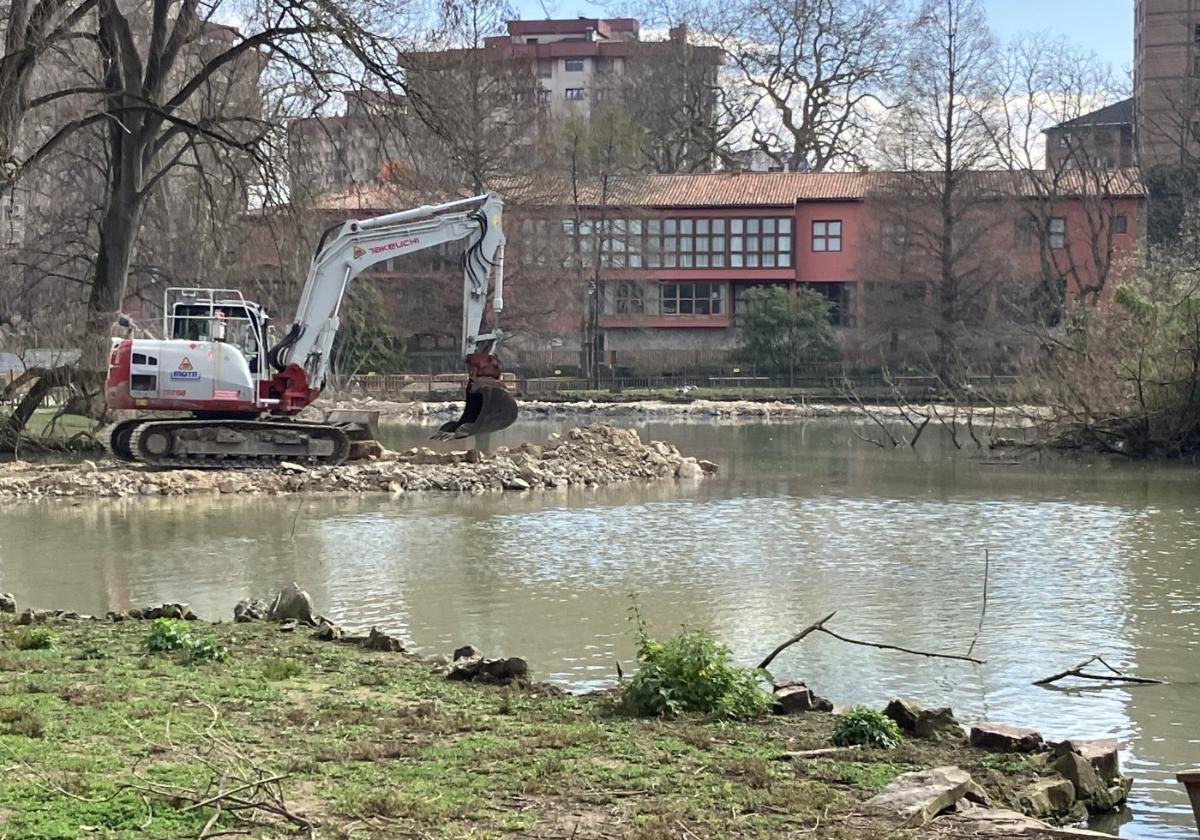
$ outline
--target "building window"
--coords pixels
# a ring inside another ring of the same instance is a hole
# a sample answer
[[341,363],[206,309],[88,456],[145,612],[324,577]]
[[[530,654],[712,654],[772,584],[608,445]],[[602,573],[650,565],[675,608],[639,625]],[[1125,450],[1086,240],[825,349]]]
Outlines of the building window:
[[585,97],[585,88],[565,88],[565,98],[568,100],[583,100]]
[[615,284],[614,293],[615,313],[627,315],[635,314],[639,315],[645,313],[645,301],[642,283],[636,281],[620,281]]
[[830,282],[828,283],[817,283],[801,284],[806,288],[823,296],[830,304],[828,312],[828,319],[830,324],[836,326],[853,326],[853,319],[850,292],[851,283],[841,282]]
[[735,267],[764,268],[790,267],[792,260],[792,219],[785,217],[749,217],[730,219],[730,266]]
[[570,72],[582,72],[584,68],[584,61],[580,58],[568,58],[564,60],[565,71]]
[[1200,55],[1198,55],[1193,57],[1193,67],[1192,72],[1193,76],[1200,77]]
[[1048,237],[1050,247],[1054,249],[1060,249],[1065,247],[1066,229],[1065,219],[1060,217],[1051,217],[1048,223]]
[[535,37],[527,37],[526,42],[528,44],[539,44],[539,38]]
[[1032,220],[1025,218],[1017,220],[1015,226],[1015,245],[1019,248],[1028,248],[1033,244],[1036,226]]
[[1193,24],[1193,39],[1196,43],[1200,43],[1200,24]]
[[812,222],[812,251],[817,252],[840,252],[842,245],[842,224],[840,220],[822,220]]
[[697,317],[725,315],[726,284],[710,282],[688,282],[686,283],[662,283],[661,300],[661,311],[664,316]]
[[548,104],[550,101],[550,91],[544,89],[540,89],[537,94],[537,102],[540,104]]
[[1117,215],[1113,217],[1112,230],[1114,234],[1124,234],[1128,232],[1128,225],[1127,216],[1123,215]]
[[540,78],[551,78],[553,74],[553,60],[547,59],[538,59],[538,74]]
[[906,229],[904,223],[886,221],[881,224],[881,237],[884,248],[888,250],[903,250],[908,244]]

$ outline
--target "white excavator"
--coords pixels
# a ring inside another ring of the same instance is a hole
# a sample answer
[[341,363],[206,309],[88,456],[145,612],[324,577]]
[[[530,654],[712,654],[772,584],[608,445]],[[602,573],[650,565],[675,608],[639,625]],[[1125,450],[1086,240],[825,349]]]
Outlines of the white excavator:
[[[350,281],[377,263],[458,240],[465,241],[462,339],[468,375],[463,416],[442,426],[433,437],[444,439],[484,435],[510,426],[516,419],[518,406],[503,384],[496,349],[501,335],[495,319],[503,310],[503,257],[502,200],[496,193],[344,223],[328,228],[317,245],[291,328],[272,346],[266,311],[237,290],[213,288],[171,288],[165,294],[161,339],[115,338],[106,381],[107,406],[143,414],[111,426],[107,444],[116,458],[165,466],[251,466],[289,460],[337,464],[350,454],[352,433],[363,429],[331,412],[324,422],[301,421],[295,415],[316,400],[327,382],[340,307]],[[485,325],[493,277],[490,324]],[[175,415],[154,417],[153,412],[171,412]]]

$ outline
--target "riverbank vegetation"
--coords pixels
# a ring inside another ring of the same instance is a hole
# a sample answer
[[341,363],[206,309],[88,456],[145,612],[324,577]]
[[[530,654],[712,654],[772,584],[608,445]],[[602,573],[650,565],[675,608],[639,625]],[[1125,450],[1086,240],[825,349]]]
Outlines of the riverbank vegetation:
[[543,686],[516,688],[449,682],[437,668],[408,656],[319,641],[263,623],[200,626],[186,634],[193,639],[209,638],[229,652],[225,659],[203,660],[148,648],[167,633],[148,622],[61,622],[52,648],[18,650],[15,640],[24,629],[0,616],[0,747],[0,834],[34,840],[80,837],[202,837],[246,830],[250,836],[383,837],[641,837],[806,836],[831,838],[892,837],[893,823],[855,813],[858,805],[906,770],[956,763],[999,796],[1019,779],[1035,775],[1028,757],[995,755],[972,750],[960,741],[903,740],[893,750],[853,749],[806,758],[803,751],[830,747],[836,716],[812,714],[736,722],[686,714],[670,719],[629,717],[609,695],[577,697]]

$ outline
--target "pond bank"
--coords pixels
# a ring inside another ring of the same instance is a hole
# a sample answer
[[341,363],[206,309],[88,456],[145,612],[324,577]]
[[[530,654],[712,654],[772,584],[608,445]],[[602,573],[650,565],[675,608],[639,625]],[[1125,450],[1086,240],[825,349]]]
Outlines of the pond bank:
[[636,431],[600,425],[572,429],[561,436],[555,435],[544,445],[526,444],[512,450],[501,448],[486,456],[470,451],[440,452],[425,448],[384,454],[378,459],[335,466],[309,466],[287,463],[269,469],[166,469],[107,461],[64,464],[33,462],[0,463],[0,501],[47,498],[262,494],[372,492],[399,494],[424,491],[479,492],[602,486],[626,481],[697,480],[717,469],[716,465],[683,455],[672,445],[659,441],[642,442]]
[[[843,838],[1060,837],[1077,835],[1009,812],[969,806],[965,797],[1021,806],[1015,792],[1031,786],[1063,787],[1043,774],[1046,755],[972,749],[963,738],[906,738],[894,749],[829,750],[835,716],[816,712],[747,723],[715,723],[699,718],[648,720],[622,716],[609,695],[572,696],[534,683],[502,687],[447,680],[445,665],[397,651],[320,641],[306,628],[262,622],[219,624],[194,621],[165,633],[148,621],[53,620],[44,626],[23,627],[0,615],[0,735],[7,771],[0,780],[0,831],[14,837],[71,838],[87,832],[115,838],[205,836],[236,832],[259,838],[294,831],[316,837],[446,837],[701,838],[730,836]],[[904,774],[938,767],[957,812],[930,820],[871,801]],[[36,637],[47,649],[25,650]]]
[[[646,420],[699,420],[802,421],[821,418],[866,419],[863,410],[852,404],[743,400],[680,399],[676,401],[647,400],[603,402],[597,401],[558,401],[518,400],[522,417],[566,417],[579,416],[620,419],[638,418]],[[335,407],[379,410],[382,420],[409,421],[457,416],[462,410],[462,402],[404,401],[365,398],[337,401]],[[976,425],[994,424],[1004,428],[1027,427],[1041,410],[1031,406],[980,406],[969,409],[949,405],[915,406],[922,411],[931,410],[948,421],[966,422],[968,411]],[[895,405],[869,406],[872,414],[886,421],[904,422],[901,410]]]

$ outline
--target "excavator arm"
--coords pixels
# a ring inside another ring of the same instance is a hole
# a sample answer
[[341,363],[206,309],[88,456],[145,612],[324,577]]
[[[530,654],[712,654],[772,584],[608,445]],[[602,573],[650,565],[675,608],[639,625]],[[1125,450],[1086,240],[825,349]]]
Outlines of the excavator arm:
[[293,322],[286,335],[267,354],[276,373],[266,384],[266,397],[279,413],[293,413],[314,400],[324,386],[329,373],[332,347],[340,325],[339,310],[350,282],[377,263],[464,239],[462,349],[468,368],[465,412],[458,421],[445,424],[435,437],[464,437],[505,428],[516,419],[516,403],[500,383],[500,364],[495,352],[501,334],[495,322],[485,325],[489,289],[493,278],[492,311],[496,317],[503,311],[503,258],[505,242],[502,226],[502,200],[495,192],[463,200],[417,208],[367,219],[348,221],[325,232],[317,246]]

